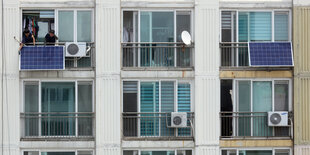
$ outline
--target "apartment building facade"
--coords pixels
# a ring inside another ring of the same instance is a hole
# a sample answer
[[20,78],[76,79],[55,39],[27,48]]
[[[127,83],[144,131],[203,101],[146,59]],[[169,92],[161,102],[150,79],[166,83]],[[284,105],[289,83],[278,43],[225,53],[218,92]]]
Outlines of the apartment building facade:
[[[1,154],[6,155],[162,155],[278,155],[309,154],[309,148],[308,91],[307,31],[309,2],[305,0],[271,0],[267,1],[253,0],[175,0],[171,1],[155,0],[26,0],[3,0],[1,22],[1,76]],[[36,45],[25,46],[19,53],[18,48],[25,29],[29,29],[36,39]],[[44,45],[44,36],[50,30],[54,30],[59,39],[56,45]],[[270,125],[270,116],[274,113],[284,114],[284,125]],[[182,40],[182,31],[187,31],[191,37],[191,45],[185,45]],[[183,127],[176,127],[174,121],[183,121]],[[180,120],[174,120],[175,116],[179,116]],[[78,54],[73,51],[79,49]]]

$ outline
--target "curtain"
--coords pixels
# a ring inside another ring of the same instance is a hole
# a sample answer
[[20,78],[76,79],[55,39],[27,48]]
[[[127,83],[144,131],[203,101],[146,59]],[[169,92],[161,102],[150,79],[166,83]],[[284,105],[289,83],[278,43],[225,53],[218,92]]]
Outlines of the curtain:
[[[191,88],[189,83],[178,83],[178,87],[177,92],[178,96],[178,112],[191,112]],[[190,136],[191,134],[191,129],[178,129],[178,135],[181,136]],[[187,125],[189,126],[191,125],[190,120],[188,120]],[[190,118],[191,116],[189,113],[187,117]]]
[[[155,112],[159,112],[159,82],[141,82],[140,105],[140,111],[143,112],[148,112],[152,113]],[[159,134],[159,121],[158,114],[141,114],[141,116],[146,116],[142,118],[141,119],[140,126],[140,130],[141,136],[158,136]]]
[[167,114],[162,114],[163,117],[161,119],[161,135],[159,136],[173,136],[175,132],[173,131],[176,131],[172,128],[167,128],[167,123],[170,127],[171,125],[171,115],[170,113],[175,111],[174,105],[175,101],[175,82],[171,81],[165,81],[161,82],[161,112],[163,112]]
[[[41,96],[42,112],[60,112],[64,113],[71,112],[75,112],[75,82],[42,82],[41,87],[41,92],[42,90]],[[49,116],[42,118],[41,123],[41,128],[42,135],[48,136],[65,135],[75,135],[75,118],[71,118],[75,114],[45,114],[44,116]]]

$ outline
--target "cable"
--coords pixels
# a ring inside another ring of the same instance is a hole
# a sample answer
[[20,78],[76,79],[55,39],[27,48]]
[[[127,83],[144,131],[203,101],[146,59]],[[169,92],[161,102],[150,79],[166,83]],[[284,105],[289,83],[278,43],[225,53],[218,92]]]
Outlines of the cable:
[[[4,98],[4,91],[3,87],[4,83],[4,76],[3,72],[4,68],[4,58],[2,54],[2,60],[1,64],[2,63],[1,67],[2,67],[1,73],[2,79],[1,79],[2,84],[1,91],[2,100],[1,107],[1,121],[2,123],[1,128],[2,126],[1,133],[2,147],[1,152],[2,150],[2,155],[4,154],[4,132],[3,134],[4,127],[4,123],[3,125],[4,119],[4,113],[3,115],[4,109],[3,111],[4,106],[3,105],[4,101],[3,96]],[[3,4],[4,0],[2,0],[1,3],[1,11],[2,15],[1,24],[1,29],[2,33],[4,32],[3,23],[4,23],[3,20],[4,22],[3,16],[4,18],[3,12],[4,14],[3,7],[4,9]],[[4,42],[3,39],[4,39],[3,35],[0,36],[2,36],[1,41],[3,46]],[[4,49],[2,45],[1,50],[3,51],[1,51],[3,54]]]

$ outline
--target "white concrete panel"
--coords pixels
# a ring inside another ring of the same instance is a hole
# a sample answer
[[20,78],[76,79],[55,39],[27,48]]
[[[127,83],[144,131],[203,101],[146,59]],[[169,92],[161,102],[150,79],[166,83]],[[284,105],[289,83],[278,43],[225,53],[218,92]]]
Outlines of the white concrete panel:
[[147,7],[152,8],[161,7],[159,8],[183,7],[194,7],[194,0],[173,0],[169,1],[165,0],[122,0],[121,2],[121,6],[123,7],[142,8]]
[[73,149],[71,150],[78,149],[94,149],[95,147],[95,142],[93,141],[21,141],[20,144],[20,149],[39,149],[37,148],[44,149],[63,149],[61,150],[68,149]]
[[124,78],[130,78],[134,79],[139,78],[174,78],[194,78],[194,71],[146,71],[121,71],[121,77]]
[[310,153],[310,145],[295,145],[294,148],[294,154],[297,155],[309,155]]
[[293,0],[294,6],[310,6],[310,1],[308,0]]
[[49,78],[69,79],[76,78],[84,78],[86,79],[95,78],[95,72],[93,71],[80,71],[76,70],[78,71],[24,71],[20,72],[20,77],[21,79],[38,78],[42,79]]
[[95,0],[20,0],[20,6],[23,8],[37,8],[35,9],[42,8],[91,8],[95,7]]
[[2,126],[1,137],[0,141],[0,145],[2,148],[3,154],[18,155],[19,153],[19,140],[20,136],[19,132],[20,128],[19,124],[20,120],[19,113],[19,89],[18,52],[18,43],[12,38],[15,36],[19,36],[18,31],[19,20],[19,15],[18,0],[4,0],[3,7],[3,14],[1,14],[4,22],[1,25],[4,27],[0,30],[3,31],[0,37],[4,37],[3,44],[1,47],[1,60],[2,58],[4,63],[2,72],[3,79],[1,79],[3,83],[1,87],[2,92],[3,96],[0,98],[1,102],[1,107],[0,118]]
[[220,57],[219,48],[219,9],[218,2],[216,6],[216,0],[211,1],[210,4],[206,3],[210,1],[199,0],[196,6],[195,11],[195,45],[195,67],[196,75],[218,75],[219,69],[219,55]]
[[122,149],[133,149],[131,150],[140,149],[169,149],[173,148],[177,149],[178,147],[179,149],[186,148],[193,148],[195,147],[195,143],[192,141],[122,141]]
[[223,8],[231,8],[242,9],[240,8],[248,9],[259,8],[263,9],[278,8],[291,8],[293,3],[292,0],[220,0],[220,7]]
[[198,155],[220,155],[220,152],[219,147],[215,146],[198,146],[200,147],[196,147],[195,154]]

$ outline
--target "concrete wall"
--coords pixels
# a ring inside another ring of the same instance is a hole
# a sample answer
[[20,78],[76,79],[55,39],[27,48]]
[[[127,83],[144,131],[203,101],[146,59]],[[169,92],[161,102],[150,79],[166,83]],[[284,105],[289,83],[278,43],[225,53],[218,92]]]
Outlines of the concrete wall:
[[19,140],[20,136],[19,132],[20,128],[19,121],[19,80],[18,43],[14,40],[13,36],[19,36],[18,30],[17,32],[19,22],[18,20],[19,14],[18,0],[4,0],[3,7],[1,14],[3,16],[3,20],[1,33],[1,37],[3,37],[1,48],[1,54],[0,58],[2,59],[4,64],[1,68],[1,73],[3,85],[1,85],[1,106],[0,117],[1,127],[2,133],[1,131],[0,147],[2,148],[1,153],[15,155],[19,154]]
[[204,0],[196,0],[195,13],[195,61],[195,106],[196,108],[195,119],[196,154],[201,155],[215,155],[219,154],[219,123],[220,101],[219,62],[219,50],[218,46],[219,40],[219,1],[217,0],[208,1]]
[[121,139],[120,120],[121,122],[120,93],[120,54],[120,0],[97,0],[96,3],[96,64],[96,154],[101,155],[121,155]]

